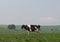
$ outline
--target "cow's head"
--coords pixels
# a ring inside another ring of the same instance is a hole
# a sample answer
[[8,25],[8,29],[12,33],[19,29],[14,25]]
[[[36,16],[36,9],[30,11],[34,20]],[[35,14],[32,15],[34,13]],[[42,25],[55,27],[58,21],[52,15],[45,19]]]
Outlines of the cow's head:
[[21,25],[21,29],[25,28],[24,27],[24,25]]
[[22,24],[21,29],[23,29],[27,28],[27,25],[23,25]]

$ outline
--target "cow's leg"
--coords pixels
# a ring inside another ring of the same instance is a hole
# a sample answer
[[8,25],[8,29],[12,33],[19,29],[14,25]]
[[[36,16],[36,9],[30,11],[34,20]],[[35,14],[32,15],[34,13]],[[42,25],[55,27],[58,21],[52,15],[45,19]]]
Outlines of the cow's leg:
[[29,31],[27,30],[28,35],[29,35]]
[[37,28],[35,31],[38,36],[40,36],[40,32]]

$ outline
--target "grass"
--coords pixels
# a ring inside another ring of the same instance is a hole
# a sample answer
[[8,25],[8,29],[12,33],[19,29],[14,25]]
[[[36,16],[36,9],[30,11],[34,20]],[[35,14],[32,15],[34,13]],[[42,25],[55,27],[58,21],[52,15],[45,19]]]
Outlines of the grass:
[[29,34],[31,35],[27,35],[26,33],[24,34],[0,34],[0,42],[60,42],[60,34],[50,33],[42,33],[41,34],[33,33],[35,34],[31,33]]
[[[41,31],[40,35],[39,33],[34,33],[30,32],[30,35],[26,35],[28,34],[24,31],[23,33],[22,30],[16,29],[17,30],[12,30],[5,28],[0,27],[0,42],[60,42],[60,33],[57,32],[60,32],[60,31],[48,31],[51,29],[44,31],[45,30]],[[45,29],[45,28],[44,27],[44,29]]]

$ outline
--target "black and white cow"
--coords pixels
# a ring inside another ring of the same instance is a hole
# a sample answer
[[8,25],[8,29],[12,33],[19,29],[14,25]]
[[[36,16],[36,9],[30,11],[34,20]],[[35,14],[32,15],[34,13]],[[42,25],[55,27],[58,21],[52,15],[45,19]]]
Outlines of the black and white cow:
[[22,25],[21,28],[22,29],[28,30],[27,31],[29,35],[29,32],[36,32],[34,31],[39,32],[40,30],[40,25]]

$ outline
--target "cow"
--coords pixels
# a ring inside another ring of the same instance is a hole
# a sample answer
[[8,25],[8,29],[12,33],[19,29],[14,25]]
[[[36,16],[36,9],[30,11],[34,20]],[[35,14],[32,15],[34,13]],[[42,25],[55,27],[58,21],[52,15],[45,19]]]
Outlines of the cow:
[[14,29],[15,31],[16,26],[14,24],[10,24],[9,26],[8,24],[8,29]]
[[36,32],[34,31],[39,32],[40,30],[40,25],[23,25],[22,24],[21,29],[25,29],[28,33],[29,36],[29,32]]

